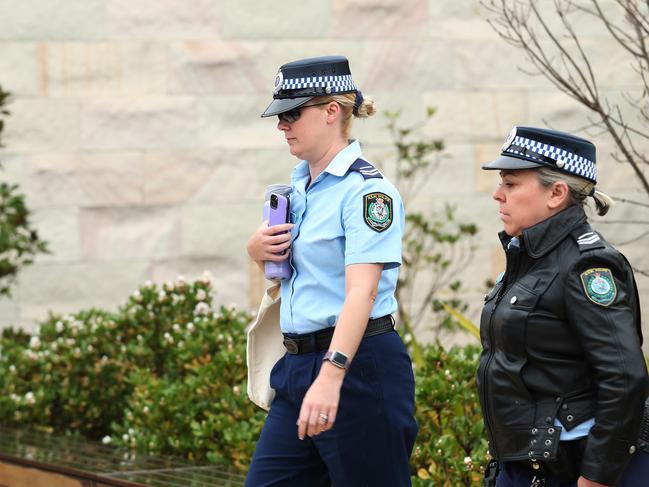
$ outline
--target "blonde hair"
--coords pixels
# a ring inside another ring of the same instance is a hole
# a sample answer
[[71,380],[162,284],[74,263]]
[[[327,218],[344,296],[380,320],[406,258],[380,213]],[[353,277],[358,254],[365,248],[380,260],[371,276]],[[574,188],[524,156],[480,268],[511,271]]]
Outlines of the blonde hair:
[[332,101],[336,102],[342,109],[342,131],[345,139],[349,139],[352,117],[362,118],[366,118],[375,114],[377,110],[376,109],[374,100],[371,97],[363,95],[363,101],[354,114],[354,108],[356,100],[356,93],[344,93],[346,94],[334,95],[329,95],[322,97],[318,97],[319,103],[326,103]]
[[578,176],[567,174],[548,167],[540,167],[536,171],[539,181],[542,186],[547,187],[559,181],[564,181],[567,185],[569,189],[569,206],[576,205],[584,208],[587,196],[592,196],[595,202],[596,210],[598,215],[602,216],[606,214],[614,203],[613,199],[605,193],[595,189],[595,183]]

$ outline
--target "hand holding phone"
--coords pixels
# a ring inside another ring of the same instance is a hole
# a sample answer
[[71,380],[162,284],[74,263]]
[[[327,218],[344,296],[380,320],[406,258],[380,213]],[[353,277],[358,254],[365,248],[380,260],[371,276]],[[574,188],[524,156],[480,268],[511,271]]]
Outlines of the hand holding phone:
[[[268,212],[269,227],[290,222],[290,201],[289,197],[278,193],[270,193]],[[264,264],[266,279],[285,279],[291,276],[291,269],[289,259],[286,259],[280,262],[276,262],[266,261]]]

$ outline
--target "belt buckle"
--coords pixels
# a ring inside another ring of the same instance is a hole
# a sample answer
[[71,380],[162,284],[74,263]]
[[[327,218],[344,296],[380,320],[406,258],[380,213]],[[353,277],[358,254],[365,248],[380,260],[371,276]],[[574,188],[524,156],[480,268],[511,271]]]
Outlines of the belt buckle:
[[294,355],[298,354],[299,350],[299,348],[297,342],[291,339],[287,338],[283,339],[283,343],[288,353]]

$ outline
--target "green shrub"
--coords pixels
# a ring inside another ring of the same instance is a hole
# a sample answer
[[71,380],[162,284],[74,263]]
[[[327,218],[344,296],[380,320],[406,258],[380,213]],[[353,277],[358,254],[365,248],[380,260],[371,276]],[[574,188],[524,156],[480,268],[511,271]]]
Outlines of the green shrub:
[[189,284],[182,279],[159,286],[148,282],[132,295],[117,313],[91,310],[64,317],[52,316],[32,335],[9,329],[4,331],[0,343],[0,421],[5,424],[71,434],[82,434],[87,437],[147,451],[169,453],[231,466],[244,470],[248,463],[265,414],[252,405],[246,396],[245,327],[252,317],[244,312],[223,308],[216,312],[212,311],[211,280],[205,278]]
[[[229,308],[212,309],[210,279],[188,283],[181,279],[160,286],[150,283],[141,286],[115,313],[91,310],[64,317],[50,316],[33,336],[19,330],[4,330],[0,342],[0,423],[69,434],[79,434],[108,443],[149,452],[171,454],[231,467],[246,472],[266,414],[251,403],[246,396],[245,327],[251,318],[249,314]],[[414,486],[478,486],[487,449],[475,388],[475,372],[479,350],[474,346],[445,350],[438,346],[425,346],[423,350],[423,366],[416,369],[416,413],[420,431],[411,462]]]
[[424,367],[416,370],[416,391],[417,419],[420,429],[410,464],[417,477],[413,477],[413,487],[433,486],[440,487],[477,486],[481,485],[484,469],[487,462],[487,443],[477,393],[475,376],[480,349],[476,346],[454,347],[447,351],[439,346],[427,346],[424,353]]

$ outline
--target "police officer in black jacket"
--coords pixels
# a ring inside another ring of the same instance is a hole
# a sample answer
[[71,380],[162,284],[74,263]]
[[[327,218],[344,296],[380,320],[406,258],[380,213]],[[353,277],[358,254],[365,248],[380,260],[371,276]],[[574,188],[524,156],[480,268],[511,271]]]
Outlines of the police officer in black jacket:
[[506,269],[486,297],[481,319],[482,352],[477,377],[480,399],[493,458],[486,474],[486,484],[501,487],[544,486],[548,487],[649,486],[649,454],[640,436],[649,383],[641,345],[642,339],[638,293],[628,260],[589,225],[583,208],[587,198],[593,196],[598,214],[604,215],[613,201],[596,189],[595,145],[566,133],[537,128],[515,127],[506,139],[500,157],[482,167],[489,170],[499,170],[502,181],[492,196],[498,203],[504,230],[499,236],[506,253]]

